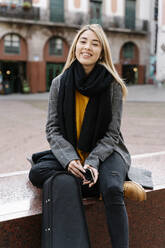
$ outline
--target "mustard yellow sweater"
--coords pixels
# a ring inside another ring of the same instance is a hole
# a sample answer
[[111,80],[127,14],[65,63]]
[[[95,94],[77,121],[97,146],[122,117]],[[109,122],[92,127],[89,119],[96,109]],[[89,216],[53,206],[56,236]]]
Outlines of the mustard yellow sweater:
[[[85,110],[89,100],[89,97],[82,95],[80,92],[76,91],[76,121],[77,137],[77,141],[79,140],[81,128],[83,122]],[[82,151],[77,148],[77,151],[81,159],[81,163],[83,164],[85,160],[88,155],[88,153]]]

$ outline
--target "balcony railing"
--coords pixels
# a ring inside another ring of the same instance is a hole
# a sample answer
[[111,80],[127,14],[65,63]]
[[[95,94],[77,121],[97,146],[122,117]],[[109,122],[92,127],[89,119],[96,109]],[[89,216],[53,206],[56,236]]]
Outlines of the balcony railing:
[[40,8],[36,7],[31,7],[27,9],[22,7],[23,6],[17,6],[13,8],[10,6],[0,6],[0,17],[12,18],[16,18],[30,20],[39,20],[40,18]]
[[132,31],[141,32],[148,32],[149,28],[148,21],[146,20],[136,19],[134,20],[134,24],[133,26],[130,22],[130,26],[128,22],[126,22],[126,18],[125,17],[121,17],[117,16],[113,18],[106,18],[108,17],[103,18],[102,25],[106,28],[123,29],[128,29]]
[[89,14],[84,17],[85,16],[81,13],[77,13],[79,14],[71,15],[73,16],[69,15],[67,17],[67,24],[81,25],[89,23],[96,23],[100,24],[106,29],[113,29],[117,31],[125,30],[128,30],[136,32],[145,32],[145,33],[149,31],[149,24],[147,20],[135,19],[133,24],[128,22],[128,20],[126,23],[126,19],[125,17],[115,16],[117,17],[112,17],[104,16],[102,15],[100,19],[91,20],[93,19],[91,19]]
[[[24,9],[23,6],[15,6],[17,7],[13,8],[10,6],[1,6],[0,4],[0,17],[12,18],[16,18],[28,20],[38,20],[46,22],[50,22],[50,14],[48,10],[49,9],[41,9],[37,7],[32,7],[28,9]],[[99,23],[100,24],[105,28],[110,28],[116,30],[116,31],[121,29],[125,30],[128,29],[135,32],[148,32],[149,30],[149,24],[147,20],[136,19],[134,20],[134,24],[130,23],[130,26],[128,20],[126,23],[126,18],[124,17],[117,16],[113,17],[109,17],[102,15],[100,19],[99,20],[95,20],[95,23]],[[80,12],[80,13],[73,15],[74,14],[65,16],[64,21],[63,23],[69,25],[81,25],[89,23],[91,18],[89,14],[85,15]],[[56,21],[53,22],[58,22],[58,20]]]

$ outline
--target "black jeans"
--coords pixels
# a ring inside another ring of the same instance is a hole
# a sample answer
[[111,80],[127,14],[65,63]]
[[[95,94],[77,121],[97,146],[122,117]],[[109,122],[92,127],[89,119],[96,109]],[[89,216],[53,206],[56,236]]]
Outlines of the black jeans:
[[[82,186],[82,193],[89,191],[94,191],[98,188],[102,195],[105,206],[108,228],[110,235],[113,248],[129,248],[129,240],[128,235],[129,237],[128,226],[128,219],[126,210],[124,202],[123,189],[123,184],[125,180],[126,176],[126,169],[124,161],[118,153],[114,152],[115,153],[111,154],[104,162],[100,164],[99,173],[99,178],[97,183],[90,189],[86,186]],[[29,176],[30,181],[36,186],[41,187],[45,180],[51,176],[58,171],[64,170],[60,163],[56,160],[54,156],[48,159],[45,155],[44,157],[40,159],[36,165],[34,165],[30,171]]]

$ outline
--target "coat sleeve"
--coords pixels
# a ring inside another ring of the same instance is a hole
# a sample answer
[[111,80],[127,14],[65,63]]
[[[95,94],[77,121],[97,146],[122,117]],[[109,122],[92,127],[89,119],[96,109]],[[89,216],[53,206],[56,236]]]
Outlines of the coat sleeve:
[[71,160],[80,159],[75,150],[73,146],[65,139],[64,138],[60,132],[57,110],[57,103],[59,90],[60,80],[60,76],[57,76],[52,82],[52,84],[50,90],[48,108],[48,114],[46,128],[46,133],[47,139],[50,145],[50,147],[54,155],[64,168],[68,165]]
[[96,146],[89,155],[85,161],[85,164],[88,164],[92,166],[98,170],[99,166],[100,161],[102,162],[111,155],[114,150],[114,147],[118,144],[120,135],[121,118],[122,114],[122,106],[123,102],[122,97],[122,89],[120,84],[114,81],[112,84],[111,91],[112,111],[112,120],[104,137],[97,142]]

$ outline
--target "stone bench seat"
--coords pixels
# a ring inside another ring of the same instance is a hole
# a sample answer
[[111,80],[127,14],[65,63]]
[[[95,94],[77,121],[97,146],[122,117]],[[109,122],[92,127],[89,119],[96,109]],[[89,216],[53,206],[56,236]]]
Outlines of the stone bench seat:
[[[32,186],[28,179],[28,171],[17,171],[19,172],[4,174],[0,174],[0,228],[1,232],[0,239],[0,248],[41,248],[41,238],[42,190]],[[147,201],[143,202],[133,202],[129,200],[125,200],[128,213],[130,226],[130,248],[165,248],[165,210],[165,169],[164,165],[165,157],[165,152],[157,155],[132,156],[134,166],[152,170],[153,175],[154,189],[147,191]],[[91,199],[83,199],[90,235],[92,246],[92,248],[109,247],[109,237],[106,224],[106,219],[104,213],[104,206],[102,201],[93,198]]]
[[[18,172],[5,174],[0,174],[0,180],[1,178],[0,186],[1,184],[0,195],[0,222],[4,221],[8,221],[13,219],[31,216],[34,215],[41,214],[42,210],[42,190],[37,188],[32,185],[28,178],[28,171],[22,171]],[[83,204],[86,205],[94,204],[97,200],[96,198],[89,198],[87,199],[83,199]]]

